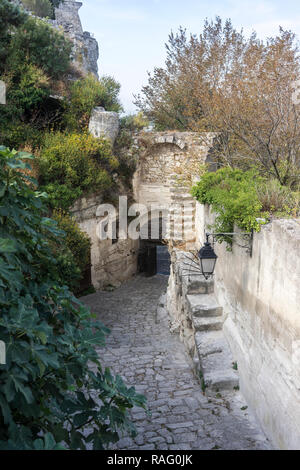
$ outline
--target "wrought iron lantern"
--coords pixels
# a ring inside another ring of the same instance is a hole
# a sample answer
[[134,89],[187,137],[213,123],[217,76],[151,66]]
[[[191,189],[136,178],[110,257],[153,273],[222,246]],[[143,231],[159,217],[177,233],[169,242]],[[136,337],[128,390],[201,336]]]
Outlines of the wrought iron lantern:
[[[206,233],[206,241],[203,247],[198,251],[200,252],[191,251],[187,253],[183,265],[185,266],[183,276],[187,276],[189,277],[193,275],[199,276],[203,276],[206,280],[214,274],[215,267],[218,257],[213,248],[215,240],[221,237],[229,237],[238,236],[248,242],[245,245],[235,242],[239,247],[245,249],[252,257],[253,234],[253,230],[249,233],[236,232],[220,233]],[[212,237],[212,243],[209,242],[209,237]]]
[[218,257],[215,252],[209,241],[209,234],[206,235],[207,240],[203,247],[199,250],[198,255],[198,257],[200,261],[201,271],[203,276],[207,279],[211,276],[213,275],[216,263]]

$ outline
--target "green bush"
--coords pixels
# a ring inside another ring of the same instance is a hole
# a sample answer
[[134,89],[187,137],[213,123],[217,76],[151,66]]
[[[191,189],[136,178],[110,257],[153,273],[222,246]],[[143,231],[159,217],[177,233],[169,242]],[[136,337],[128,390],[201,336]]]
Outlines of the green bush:
[[118,99],[118,95],[120,90],[120,85],[111,77],[102,77],[99,82],[91,73],[88,76],[71,84],[70,89],[70,95],[65,102],[65,121],[67,129],[72,131],[79,130],[86,130],[88,126],[89,121],[93,108],[100,106],[104,107],[108,111],[120,112],[122,109]]
[[[112,173],[118,166],[118,161],[112,154],[111,146],[109,142],[104,139],[98,139],[88,134],[64,134],[59,132],[47,134],[42,147],[38,161],[39,161],[40,183],[46,191],[50,192],[50,197],[53,207],[67,209],[80,195],[83,192],[87,193],[95,191],[107,191],[115,185],[112,177]],[[63,195],[63,200],[58,199]]]
[[124,180],[127,185],[131,185],[132,177],[135,171],[138,157],[138,150],[134,142],[134,134],[140,131],[149,125],[149,121],[145,117],[141,111],[137,115],[128,115],[120,119],[120,130],[114,145],[114,151],[118,158],[119,164],[119,177],[124,179]]
[[24,172],[31,168],[23,161],[29,158],[28,154],[17,154],[1,147],[0,152],[0,338],[6,345],[6,365],[0,365],[0,449],[25,450],[34,449],[38,450],[66,448],[71,449],[84,449],[89,442],[94,449],[102,449],[119,439],[119,431],[128,430],[134,435],[135,430],[129,419],[128,408],[135,406],[145,407],[145,397],[136,394],[134,387],[127,388],[119,376],[113,377],[108,369],[103,371],[95,348],[103,345],[108,330],[98,321],[93,321],[90,313],[69,291],[61,282],[57,269],[57,262],[51,247],[54,242],[64,244],[63,235],[53,220],[44,218],[45,208],[42,194],[32,190]]
[[48,79],[41,69],[31,64],[23,64],[18,68],[10,72],[3,77],[7,87],[7,105],[4,107],[0,121],[5,121],[9,123],[13,120],[19,119],[21,124],[27,114],[37,107],[49,96],[50,92]]
[[57,223],[59,229],[65,233],[65,242],[67,250],[70,250],[74,258],[76,265],[80,271],[80,279],[82,279],[85,270],[90,262],[90,256],[91,242],[89,238],[85,233],[81,231],[75,219],[70,216],[66,213],[60,210],[53,211],[52,217]]
[[[256,170],[244,171],[227,167],[214,172],[208,172],[203,175],[201,179],[192,189],[192,194],[197,200],[203,204],[210,204],[217,215],[214,227],[214,230],[219,233],[234,232],[234,224],[248,232],[252,230],[259,231],[261,223],[257,218],[268,217],[268,213],[262,213],[262,205],[259,199],[257,189],[263,182],[263,178],[259,176]],[[229,242],[232,239],[220,238],[220,241],[224,239]]]
[[23,24],[28,16],[23,12],[16,6],[7,0],[1,0],[0,3],[0,71],[1,75],[4,72],[6,60],[10,50],[10,45],[12,38],[16,31],[16,28]]
[[53,9],[52,5],[49,0],[22,0],[22,4],[35,15],[39,16],[40,17],[51,17],[53,14]]
[[16,32],[12,37],[7,61],[7,65],[10,70],[15,70],[25,63],[30,64],[39,68],[52,79],[59,79],[66,74],[70,65],[70,56],[72,48],[71,42],[60,32],[55,29],[44,21],[38,18],[28,17],[24,24],[17,28]]
[[144,112],[139,112],[136,114],[132,114],[125,116],[120,119],[120,126],[121,130],[127,131],[133,133],[141,131],[143,128],[148,127],[150,123],[149,121],[143,113]]
[[13,148],[18,149],[22,146],[30,145],[32,149],[37,149],[41,146],[43,138],[43,133],[38,129],[31,124],[20,121],[19,122],[13,121],[8,122],[4,125],[2,125],[0,120],[0,129],[1,139],[3,144],[9,148]]
[[52,209],[61,209],[67,211],[70,207],[84,192],[79,188],[73,188],[65,184],[62,184],[54,182],[42,186],[42,189],[46,192],[48,196],[48,200],[49,204]]
[[298,216],[300,208],[299,201],[299,197],[297,193],[292,191],[290,187],[281,185],[278,180],[274,179],[270,179],[272,180],[267,180],[257,187],[258,196],[259,200],[262,205],[262,211],[266,211],[276,217],[291,215]]
[[[0,63],[1,78],[7,84],[7,105],[1,108],[0,123],[0,131],[3,138],[10,138],[6,128],[19,127],[28,123],[38,128],[48,128],[44,121],[47,114],[48,101],[53,81],[63,78],[68,70],[70,65],[71,42],[65,38],[63,34],[59,32],[43,21],[33,17],[22,16],[18,9],[11,10],[11,16],[7,15],[3,27],[4,32],[0,33],[0,55],[3,59]],[[7,140],[6,142],[14,147],[18,147],[17,143]],[[2,42],[5,46],[5,53],[1,54]],[[0,1],[0,17],[2,10],[2,5]],[[0,18],[0,27],[3,22]]]

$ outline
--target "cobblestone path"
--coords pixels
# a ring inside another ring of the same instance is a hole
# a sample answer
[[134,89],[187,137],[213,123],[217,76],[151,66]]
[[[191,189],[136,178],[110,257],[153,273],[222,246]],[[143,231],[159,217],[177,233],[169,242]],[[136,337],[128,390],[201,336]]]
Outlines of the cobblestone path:
[[159,276],[148,278],[138,276],[112,292],[98,292],[82,299],[99,317],[103,323],[111,329],[111,334],[108,338],[106,348],[99,350],[102,364],[109,367],[124,378],[127,384],[136,386],[137,391],[146,395],[152,416],[148,417],[144,411],[138,408],[132,410],[132,416],[137,428],[138,435],[134,440],[125,436],[117,443],[116,449],[166,450],[215,449],[266,449],[271,448],[255,422],[238,391],[234,391],[213,397],[203,395],[200,384],[193,372],[191,362],[177,334],[171,334],[168,324],[168,318],[156,318],[156,310],[160,296],[166,291],[167,277]]

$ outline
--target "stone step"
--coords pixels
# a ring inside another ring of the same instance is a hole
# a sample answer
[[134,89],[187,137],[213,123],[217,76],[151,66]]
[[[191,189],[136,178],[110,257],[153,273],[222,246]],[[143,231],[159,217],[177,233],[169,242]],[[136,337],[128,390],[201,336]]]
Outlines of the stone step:
[[200,357],[205,357],[208,355],[222,352],[223,350],[227,350],[226,345],[226,340],[224,336],[223,331],[219,330],[215,330],[217,331],[197,332],[195,335],[195,341],[198,353]]
[[222,318],[220,317],[199,317],[193,316],[193,321],[194,327],[196,331],[207,331],[218,330],[222,330],[223,324]]
[[219,304],[216,299],[214,295],[210,294],[195,294],[191,295],[187,295],[187,300],[188,308],[191,314],[196,317],[218,317],[222,316],[223,312],[223,308]]
[[193,222],[195,218],[194,215],[190,214],[184,214],[185,213],[178,215],[179,214],[174,215],[173,220],[176,222],[180,222],[185,221],[186,223],[189,222]]
[[174,204],[181,204],[185,203],[186,204],[195,205],[195,200],[190,194],[186,193],[171,193],[171,200],[174,201]]
[[228,352],[225,348],[225,350],[204,356],[200,356],[200,362],[204,377],[211,372],[215,372],[219,371],[223,375],[225,371],[226,374],[232,371],[234,374],[232,375],[236,375],[236,371],[233,368],[233,362],[230,351]]
[[194,274],[185,276],[183,275],[189,273],[187,266],[187,270],[182,270],[182,275],[183,286],[185,290],[188,295],[199,294],[212,294],[214,291],[214,280],[205,280],[203,276],[199,274]]
[[184,228],[185,230],[194,231],[195,229],[195,222],[192,220],[184,220],[186,219],[183,220]]
[[215,371],[208,372],[204,374],[204,379],[205,387],[211,390],[217,391],[224,390],[231,390],[239,386],[239,379],[237,373],[233,370]]
[[234,364],[233,358],[228,344],[224,336],[222,331],[207,331],[205,332],[196,332],[195,337],[196,347],[199,359],[199,364],[206,387],[213,390],[230,390],[239,385],[239,379],[237,371],[233,368]]

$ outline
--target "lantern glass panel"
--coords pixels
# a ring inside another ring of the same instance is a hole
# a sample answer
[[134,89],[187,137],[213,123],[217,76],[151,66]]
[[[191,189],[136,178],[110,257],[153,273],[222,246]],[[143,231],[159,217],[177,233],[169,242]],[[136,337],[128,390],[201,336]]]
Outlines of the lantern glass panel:
[[213,274],[216,262],[216,258],[203,258],[205,259],[201,259],[201,261],[202,273],[205,275],[209,275]]

